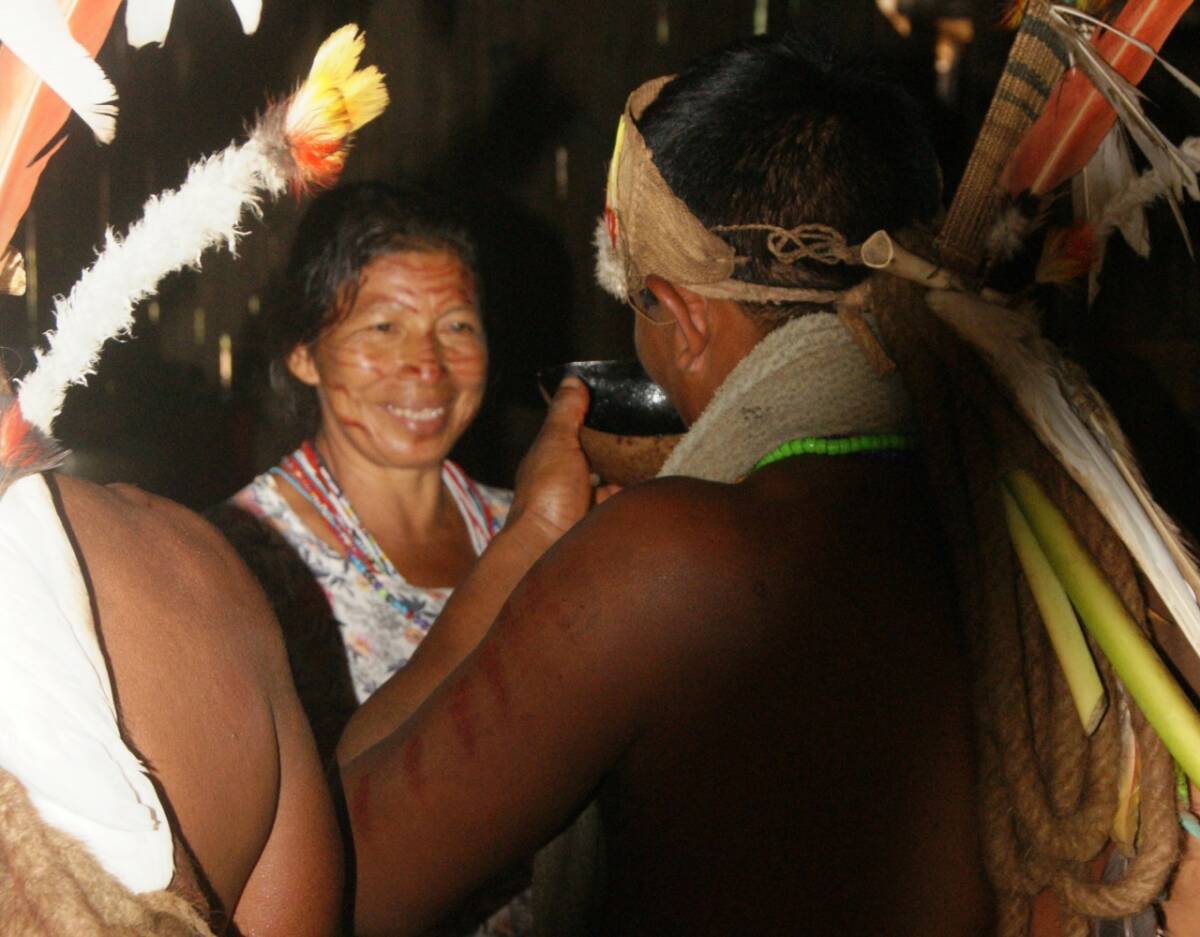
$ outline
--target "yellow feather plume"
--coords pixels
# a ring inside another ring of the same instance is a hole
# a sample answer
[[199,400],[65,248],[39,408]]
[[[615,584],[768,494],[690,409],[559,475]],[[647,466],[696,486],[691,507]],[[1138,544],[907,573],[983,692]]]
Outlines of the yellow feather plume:
[[289,146],[299,171],[297,185],[301,188],[331,184],[344,164],[349,135],[380,114],[389,102],[382,74],[374,65],[358,71],[357,67],[366,39],[356,24],[348,24],[329,36],[318,50],[308,77],[297,90],[288,103],[285,125]]

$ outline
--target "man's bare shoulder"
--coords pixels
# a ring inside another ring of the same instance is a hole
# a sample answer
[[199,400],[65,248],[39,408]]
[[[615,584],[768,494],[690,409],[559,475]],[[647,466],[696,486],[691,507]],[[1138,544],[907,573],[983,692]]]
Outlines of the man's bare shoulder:
[[[198,594],[251,595],[257,598],[257,587],[231,546],[211,524],[181,504],[126,484],[100,485],[61,474],[53,480],[69,525],[77,540],[77,546],[87,546],[86,566],[99,561],[133,572],[135,565],[142,570],[143,589],[167,588],[178,597],[180,590],[195,590]],[[149,573],[158,570],[171,570],[170,578],[160,584],[151,579]],[[251,615],[248,625],[262,620],[260,615]]]
[[787,608],[803,608],[813,615],[844,612],[847,596],[887,595],[890,588],[901,588],[914,595],[924,590],[923,580],[937,578],[936,546],[927,514],[922,515],[919,475],[902,467],[827,461],[773,467],[738,483],[727,484],[682,477],[663,478],[622,491],[594,510],[551,549],[512,597],[537,618],[586,601],[590,619],[611,618],[606,630],[631,630],[633,640],[649,640],[644,622],[654,621],[654,640],[673,634],[679,643],[692,643],[702,624],[737,620],[753,628]]
[[[313,866],[299,870],[295,861],[271,859],[269,879],[255,888],[255,905],[287,904],[289,879],[314,897],[309,927],[297,927],[281,909],[271,912],[295,933],[325,931],[336,900],[340,863],[331,810],[310,735],[296,700],[279,628],[263,593],[233,549],[209,523],[181,505],[126,485],[101,486],[62,475],[53,480],[66,526],[75,544],[93,598],[97,628],[110,668],[123,731],[162,788],[178,832],[196,859],[217,902],[243,927],[257,908],[238,904],[243,892],[260,880],[270,842],[284,842],[293,858]],[[293,818],[302,812],[314,834],[305,834]],[[281,816],[300,833],[281,830]]]

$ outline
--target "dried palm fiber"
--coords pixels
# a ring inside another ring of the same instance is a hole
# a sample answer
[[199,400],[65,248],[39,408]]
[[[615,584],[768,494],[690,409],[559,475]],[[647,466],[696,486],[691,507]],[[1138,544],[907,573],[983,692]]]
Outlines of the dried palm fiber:
[[1035,120],[1068,63],[1047,17],[1050,0],[1030,0],[964,175],[935,245],[941,261],[968,278],[976,275],[983,261],[985,236],[990,228],[1001,197],[997,179],[1011,152]]
[[[1141,760],[1141,823],[1136,856],[1123,878],[1110,884],[1096,884],[1088,866],[1107,847],[1117,800],[1121,705],[1111,705],[1091,739],[1084,734],[1011,547],[999,496],[1002,475],[1017,465],[1033,474],[1067,518],[1135,621],[1146,627],[1146,596],[1127,551],[1088,498],[1036,438],[977,355],[927,310],[922,289],[892,277],[879,281],[875,314],[911,396],[937,506],[950,547],[961,612],[970,642],[980,757],[979,773],[985,867],[997,895],[1000,937],[1030,933],[1033,898],[1048,888],[1056,897],[1064,936],[1088,933],[1088,918],[1121,917],[1138,912],[1160,897],[1178,855],[1179,839],[1171,758],[1135,706],[1129,702]],[[1120,685],[1093,646],[1110,699],[1124,700]]]
[[213,933],[196,909],[178,895],[165,890],[135,895],[103,869],[83,845],[42,821],[19,780],[0,768],[0,928],[5,933],[33,937],[211,937]]

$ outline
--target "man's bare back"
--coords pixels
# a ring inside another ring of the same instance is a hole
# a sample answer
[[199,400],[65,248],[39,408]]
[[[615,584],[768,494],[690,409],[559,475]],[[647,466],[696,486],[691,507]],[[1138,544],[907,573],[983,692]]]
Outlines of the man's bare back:
[[[186,509],[128,486],[101,487],[62,475],[52,479],[68,531],[76,545],[95,606],[97,629],[110,669],[124,736],[157,783],[177,835],[195,860],[202,889],[213,903],[217,931],[228,915],[243,934],[329,934],[336,928],[342,877],[341,848],[331,801],[308,728],[295,695],[277,625],[259,588],[218,533]],[[172,887],[188,891],[189,869],[178,864]]]
[[973,935],[985,931],[989,908],[977,854],[965,664],[955,637],[942,564],[920,496],[919,467],[877,461],[809,459],[778,463],[733,486],[673,477],[633,489],[597,509],[553,547],[519,584],[483,644],[407,726],[351,764],[345,775],[359,864],[359,927],[369,933],[393,911],[411,923],[412,933],[463,892],[549,838],[593,795],[602,807],[609,860],[605,934],[848,933]]

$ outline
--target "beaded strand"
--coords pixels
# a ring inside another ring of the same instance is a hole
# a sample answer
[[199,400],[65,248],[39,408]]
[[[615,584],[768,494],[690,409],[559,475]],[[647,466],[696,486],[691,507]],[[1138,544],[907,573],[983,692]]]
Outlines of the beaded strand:
[[272,474],[285,480],[318,512],[342,547],[347,559],[364,578],[378,597],[399,612],[409,616],[412,610],[384,586],[379,575],[399,576],[394,566],[369,532],[363,527],[348,500],[310,442],[305,441],[295,453],[284,458],[280,465],[271,469]]
[[834,437],[807,436],[788,440],[758,460],[752,471],[757,470],[778,461],[800,455],[834,456],[886,451],[908,451],[915,448],[915,439],[911,434],[887,434],[857,435]]

